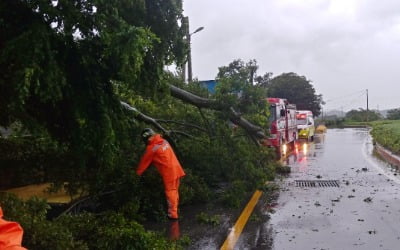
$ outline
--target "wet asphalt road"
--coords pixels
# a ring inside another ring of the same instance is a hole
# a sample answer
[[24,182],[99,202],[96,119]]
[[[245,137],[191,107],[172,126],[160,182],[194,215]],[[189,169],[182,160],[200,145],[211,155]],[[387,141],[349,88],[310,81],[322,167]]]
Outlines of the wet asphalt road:
[[[247,225],[234,249],[274,249],[278,250],[291,249],[366,249],[370,250],[379,249],[388,249],[393,250],[400,249],[400,173],[393,169],[387,164],[374,157],[372,140],[367,129],[331,129],[323,136],[316,138],[315,142],[304,147],[300,145],[298,153],[289,157],[287,163],[291,168],[292,172],[287,178],[283,178],[280,184],[280,194],[275,202],[259,202],[258,207],[259,215],[255,214],[255,219]],[[297,187],[295,180],[338,180],[340,187]]]

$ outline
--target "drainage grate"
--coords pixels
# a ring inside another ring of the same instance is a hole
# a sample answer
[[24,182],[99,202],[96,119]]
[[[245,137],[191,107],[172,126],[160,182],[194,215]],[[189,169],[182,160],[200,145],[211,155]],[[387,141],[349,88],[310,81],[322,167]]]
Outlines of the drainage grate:
[[339,181],[337,180],[296,180],[296,186],[299,187],[339,187]]

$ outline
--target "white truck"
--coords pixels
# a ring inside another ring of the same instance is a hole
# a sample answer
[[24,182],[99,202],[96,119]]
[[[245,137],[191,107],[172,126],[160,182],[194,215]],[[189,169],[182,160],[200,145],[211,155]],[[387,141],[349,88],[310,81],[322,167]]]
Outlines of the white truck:
[[315,128],[314,120],[312,111],[306,110],[297,110],[296,113],[297,126],[299,139],[305,139],[308,141],[312,141],[314,140]]

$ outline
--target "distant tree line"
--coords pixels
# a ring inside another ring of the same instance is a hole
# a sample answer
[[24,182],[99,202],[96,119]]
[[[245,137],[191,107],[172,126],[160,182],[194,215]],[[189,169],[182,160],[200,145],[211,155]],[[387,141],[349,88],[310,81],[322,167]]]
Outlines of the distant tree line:
[[388,110],[387,115],[387,119],[392,120],[399,120],[400,118],[400,108],[396,108],[398,109],[394,109]]
[[[361,108],[358,110],[353,109],[348,112],[347,111],[345,118],[348,120],[360,122],[370,121],[374,121],[384,119],[384,118],[381,113],[376,110],[366,110]],[[400,109],[390,109],[392,110],[388,110],[387,114],[386,119],[391,120],[396,120],[400,119]]]
[[352,121],[361,122],[370,121],[374,121],[382,119],[382,116],[378,111],[374,110],[366,110],[361,108],[358,110],[351,110],[348,112],[346,114],[345,118]]

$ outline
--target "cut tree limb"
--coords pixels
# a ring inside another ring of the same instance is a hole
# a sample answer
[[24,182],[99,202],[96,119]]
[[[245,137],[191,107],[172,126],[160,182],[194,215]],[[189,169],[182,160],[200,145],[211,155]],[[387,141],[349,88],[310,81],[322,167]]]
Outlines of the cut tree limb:
[[140,120],[146,123],[151,124],[160,130],[165,134],[169,134],[170,132],[158,123],[156,119],[153,118],[142,113],[135,108],[126,103],[122,101],[120,101],[121,105],[128,110],[133,112],[136,119]]
[[[268,139],[264,132],[262,128],[250,122],[241,116],[239,112],[235,111],[233,107],[221,105],[216,100],[200,97],[189,92],[172,85],[170,85],[170,91],[172,96],[185,102],[195,106],[199,108],[204,108],[224,112],[228,112],[230,121],[236,125],[244,129],[257,144],[259,140]],[[166,129],[158,122],[165,122],[165,120],[158,120],[144,114],[139,111],[135,108],[126,103],[121,101],[122,106],[134,113],[136,119],[143,121],[147,123],[151,124],[160,130],[168,136],[175,132]]]

